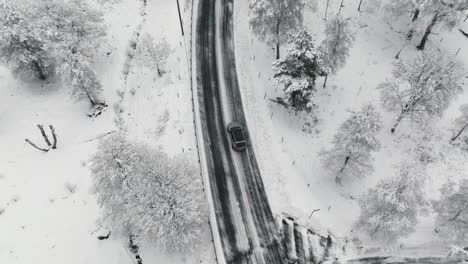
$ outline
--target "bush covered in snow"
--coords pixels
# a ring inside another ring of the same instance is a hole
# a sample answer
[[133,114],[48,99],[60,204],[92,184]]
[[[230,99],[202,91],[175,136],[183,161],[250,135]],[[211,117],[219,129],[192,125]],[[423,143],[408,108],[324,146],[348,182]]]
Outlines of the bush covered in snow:
[[91,160],[91,170],[93,178],[92,192],[97,195],[98,203],[103,209],[103,221],[113,232],[127,237],[132,234],[138,243],[147,240],[153,241],[166,252],[185,251],[191,251],[199,243],[202,223],[205,218],[205,211],[203,207],[203,195],[200,191],[201,185],[196,174],[195,168],[183,157],[170,158],[160,150],[150,148],[145,145],[128,141],[122,134],[115,134],[100,142],[98,151]]
[[141,37],[140,42],[137,49],[137,58],[140,64],[152,70],[156,70],[159,76],[163,75],[162,68],[173,51],[170,46],[170,45],[166,39],[156,42],[152,36],[148,34],[146,34]]

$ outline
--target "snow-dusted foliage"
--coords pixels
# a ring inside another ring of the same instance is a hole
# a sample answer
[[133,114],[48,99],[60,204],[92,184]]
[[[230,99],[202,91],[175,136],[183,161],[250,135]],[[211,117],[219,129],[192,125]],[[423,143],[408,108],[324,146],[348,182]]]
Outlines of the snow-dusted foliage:
[[424,192],[424,185],[426,180],[425,169],[418,163],[407,162],[402,164],[399,169],[398,175],[394,177],[384,179],[379,182],[376,187],[368,191],[368,193],[361,198],[359,202],[361,210],[361,214],[355,227],[374,242],[385,244],[391,244],[415,231],[418,216],[427,214],[430,208],[430,203],[427,202]]
[[44,79],[54,73],[58,73],[65,85],[69,87],[74,95],[87,97],[94,106],[101,87],[92,67],[97,49],[102,42],[106,32],[102,13],[96,10],[84,0],[73,0],[67,1],[55,0],[32,1],[26,0],[18,1],[2,1],[0,5],[0,11],[7,19],[0,21],[0,40],[3,60],[16,72],[22,76],[29,74],[33,71],[38,78]]
[[465,104],[460,107],[461,115],[455,120],[456,126],[456,133],[451,139],[451,141],[455,141],[465,130],[468,126],[468,104]]
[[431,0],[388,0],[384,6],[384,9],[387,15],[394,18],[399,18],[403,16],[410,18],[413,22],[417,20],[421,14],[421,10],[423,10],[429,5]]
[[437,51],[426,51],[411,59],[396,62],[393,72],[393,78],[379,85],[379,89],[381,89],[381,99],[384,106],[390,110],[399,111],[399,116],[391,130],[392,134],[403,118],[409,117],[416,120],[433,116],[441,116],[450,103],[451,99],[462,91],[461,81],[462,81],[461,67],[458,62]]
[[337,183],[341,183],[343,179],[355,177],[364,177],[373,171],[372,159],[371,152],[380,150],[380,144],[376,136],[381,127],[380,122],[380,116],[373,106],[369,104],[362,107],[361,111],[355,112],[351,112],[351,116],[341,125],[333,140],[333,148],[322,153],[322,160],[324,167],[331,171]]
[[280,45],[287,40],[288,34],[293,33],[301,28],[303,21],[303,12],[305,4],[303,0],[255,0],[250,3],[250,8],[252,11],[253,15],[250,21],[250,25],[253,31],[261,40],[265,41],[270,45],[276,45],[276,59],[280,59]]
[[161,67],[163,67],[169,57],[173,52],[169,44],[166,39],[156,42],[152,36],[148,34],[146,34],[141,37],[137,52],[137,58],[140,63],[144,66],[157,71],[159,76],[163,75],[162,74]]
[[463,179],[457,189],[454,182],[450,182],[444,185],[441,189],[441,200],[434,202],[434,209],[437,214],[435,224],[435,229],[437,230],[437,234],[446,241],[455,245],[466,246],[468,242],[468,179]]
[[145,145],[128,141],[125,137],[119,134],[115,134],[100,142],[97,153],[91,160],[91,170],[93,178],[92,192],[96,194],[98,203],[103,208],[103,221],[113,232],[127,237],[131,234],[135,236],[137,243],[146,240],[153,241],[164,250],[172,253],[176,251],[184,252],[192,250],[200,240],[200,234],[205,211],[202,207],[203,197],[200,191],[201,186],[196,175],[195,168],[183,157],[170,158],[160,150],[150,148]]
[[315,103],[313,98],[316,89],[315,82],[317,76],[321,74],[322,70],[320,66],[318,56],[313,41],[312,36],[305,30],[301,30],[295,35],[291,35],[288,41],[293,46],[288,49],[286,57],[275,62],[273,64],[274,77],[277,82],[283,85],[286,98],[289,104],[296,110],[311,110]]
[[[342,16],[338,15],[326,23],[326,27],[324,32],[325,38],[321,44],[319,48],[320,52],[320,56],[323,62],[323,67],[327,73],[327,78],[329,73],[335,74],[337,70],[338,70],[344,66],[347,58],[349,55],[349,51],[354,41],[354,37],[353,33],[351,29],[349,20],[343,18]],[[324,87],[326,84],[325,80]]]
[[0,0],[0,62],[9,66],[15,75],[23,79],[36,78],[43,80],[50,76],[53,70],[53,59],[43,38],[45,34],[41,19],[41,15],[38,10],[36,1],[24,0],[13,1],[7,0]]

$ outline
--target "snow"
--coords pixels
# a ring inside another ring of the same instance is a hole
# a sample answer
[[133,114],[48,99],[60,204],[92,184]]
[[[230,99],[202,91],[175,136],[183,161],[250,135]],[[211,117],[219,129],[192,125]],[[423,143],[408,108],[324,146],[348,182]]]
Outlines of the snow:
[[[16,81],[6,68],[0,68],[0,144],[3,148],[0,152],[0,234],[0,263],[43,263],[113,263],[117,264],[132,263],[135,259],[127,249],[128,240],[111,236],[108,240],[98,240],[97,236],[106,235],[108,231],[97,223],[100,213],[94,197],[89,192],[91,179],[87,164],[90,157],[96,150],[98,139],[116,130],[114,109],[123,109],[122,116],[131,138],[161,148],[171,156],[183,152],[195,163],[197,159],[192,111],[189,69],[190,61],[184,40],[181,36],[176,3],[171,1],[157,0],[150,1],[143,20],[140,3],[132,0],[123,0],[114,5],[105,5],[104,10],[108,27],[108,43],[101,48],[97,65],[98,79],[103,83],[104,97],[110,107],[98,118],[88,118],[89,105],[85,100],[77,101],[71,98],[65,89],[61,89],[59,80],[53,80],[46,83]],[[166,38],[175,51],[168,60],[163,77],[130,63],[130,72],[126,83],[123,72],[124,66],[127,62],[127,49],[136,29],[141,24],[141,32],[147,32],[157,40]],[[207,219],[203,242],[193,256],[163,255],[149,243],[141,245],[140,252],[143,260],[149,263],[216,263]],[[58,148],[45,153],[35,149],[25,142],[26,137],[41,147],[45,144],[35,124],[43,124],[46,129],[50,123],[55,127],[58,138]],[[191,9],[190,1],[181,1],[186,29],[190,29]]]
[[[452,102],[442,119],[427,123],[435,135],[432,139],[424,141],[422,130],[407,120],[403,121],[395,135],[390,134],[390,129],[397,117],[397,113],[384,110],[380,102],[380,92],[376,87],[391,76],[395,54],[406,44],[405,35],[395,31],[381,17],[357,12],[357,3],[346,3],[342,11],[352,22],[356,39],[344,68],[328,78],[327,88],[320,90],[316,100],[319,107],[314,116],[293,112],[269,100],[283,95],[281,87],[274,82],[271,69],[275,56],[275,51],[252,34],[249,25],[250,14],[247,1],[235,3],[235,19],[236,53],[240,83],[249,128],[271,205],[276,213],[286,212],[291,215],[307,218],[313,209],[321,209],[308,220],[310,225],[320,227],[342,237],[354,238],[353,226],[359,215],[359,209],[356,199],[383,178],[392,177],[397,173],[395,165],[406,159],[415,159],[413,152],[420,143],[430,148],[429,153],[436,155],[436,161],[427,166],[430,182],[425,191],[429,199],[438,199],[439,187],[448,179],[456,180],[466,176],[468,153],[448,144],[454,124],[453,120],[460,115],[458,108],[467,98],[466,92]],[[374,157],[375,172],[364,179],[349,182],[342,187],[336,185],[333,178],[322,166],[319,155],[322,150],[330,149],[332,140],[338,128],[350,115],[349,110],[359,110],[365,103],[373,103],[382,115],[382,129],[377,136],[383,147]],[[413,254],[418,251],[437,255],[447,253],[445,246],[438,241],[433,231],[433,215],[420,219],[415,233],[399,242],[404,244],[400,254]],[[468,63],[468,52],[465,48],[467,39],[456,30],[431,36],[429,46],[440,46],[443,51],[453,55],[461,47],[456,59]],[[306,8],[304,24],[316,38],[316,46],[322,41],[325,24],[322,18],[325,1],[319,1],[318,13]],[[415,36],[415,40],[404,48],[400,57],[410,57],[416,54],[416,46],[419,36]],[[320,87],[324,79],[319,79],[316,84]],[[287,48],[285,44],[282,48],[283,57]],[[329,9],[329,18],[336,11]],[[314,124],[315,116],[319,121]]]

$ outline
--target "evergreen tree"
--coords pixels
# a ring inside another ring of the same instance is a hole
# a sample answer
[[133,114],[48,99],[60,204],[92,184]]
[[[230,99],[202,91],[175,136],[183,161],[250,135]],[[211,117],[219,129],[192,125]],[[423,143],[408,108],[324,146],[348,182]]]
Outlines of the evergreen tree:
[[273,64],[274,77],[277,82],[283,85],[285,94],[288,102],[295,110],[312,110],[314,103],[313,97],[316,90],[315,81],[317,77],[322,71],[320,66],[318,56],[313,41],[312,37],[306,30],[302,30],[295,35],[291,35],[288,41],[292,45],[285,58],[278,60]]
[[372,105],[366,105],[358,112],[351,112],[351,116],[341,125],[333,140],[333,148],[325,152],[321,153],[324,167],[330,170],[335,177],[335,181],[340,184],[344,178],[359,177],[363,177],[369,174],[373,169],[371,152],[380,150],[380,144],[376,136],[381,127],[380,122],[380,116]]
[[343,67],[345,64],[346,60],[349,55],[349,51],[352,45],[354,40],[354,36],[351,30],[349,21],[345,19],[338,15],[338,16],[327,22],[324,34],[325,34],[325,38],[321,44],[319,48],[321,56],[323,63],[323,68],[326,69],[327,74],[323,85],[325,88],[328,75],[329,73],[336,74],[336,71]]
[[250,3],[250,8],[253,12],[253,16],[250,21],[250,24],[253,31],[261,40],[265,41],[270,45],[276,45],[276,59],[280,59],[280,45],[286,41],[289,33],[293,33],[301,28],[303,21],[303,12],[305,4],[303,0],[255,0]]
[[91,160],[91,170],[93,178],[92,192],[97,195],[97,200],[103,211],[102,221],[109,226],[112,231],[125,237],[132,236],[137,243],[146,240],[154,241],[164,250],[172,253],[177,251],[182,252],[192,250],[200,241],[200,234],[205,215],[205,211],[202,206],[203,200],[200,183],[197,179],[195,168],[183,157],[170,158],[164,153],[159,150],[150,148],[145,145],[128,141],[122,134],[115,134],[100,142],[97,153]]
[[468,242],[468,181],[466,178],[459,183],[458,189],[452,181],[444,185],[441,190],[441,200],[434,202],[434,208],[437,214],[435,223],[435,227],[439,236],[448,242],[451,243],[462,246],[466,246]]
[[433,51],[428,51],[417,55],[414,59],[396,62],[393,72],[393,79],[378,85],[381,90],[381,99],[385,107],[391,110],[399,111],[399,116],[391,130],[392,134],[403,118],[410,117],[417,120],[427,116],[440,116],[448,106],[452,98],[462,91],[461,80],[461,67],[457,62],[439,52]]
[[356,228],[365,234],[375,242],[379,242],[383,244],[391,244],[396,242],[399,238],[406,237],[411,233],[415,231],[418,216],[427,214],[430,208],[430,204],[427,201],[424,194],[424,186],[426,179],[424,169],[419,163],[404,163],[400,166],[398,176],[382,180],[378,183],[376,187],[370,190],[360,201],[361,214],[356,224]]

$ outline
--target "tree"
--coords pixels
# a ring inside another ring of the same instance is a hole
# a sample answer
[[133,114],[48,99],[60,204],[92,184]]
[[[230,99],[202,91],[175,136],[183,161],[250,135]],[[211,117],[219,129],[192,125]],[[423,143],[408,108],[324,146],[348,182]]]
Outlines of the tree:
[[109,226],[113,233],[129,236],[138,243],[147,240],[156,242],[162,249],[168,252],[192,250],[200,240],[200,234],[205,215],[205,211],[202,206],[203,198],[201,191],[201,185],[196,175],[194,167],[183,157],[170,158],[164,153],[159,150],[148,147],[144,144],[129,142],[122,134],[114,134],[100,142],[97,153],[91,158],[91,171],[93,178],[92,192],[97,195],[97,201],[103,210],[102,221]]
[[393,72],[393,79],[387,81],[379,85],[378,89],[381,89],[381,99],[384,106],[389,109],[399,111],[399,115],[390,132],[394,133],[401,120],[406,117],[410,117],[417,120],[427,116],[440,116],[448,106],[452,98],[462,91],[461,80],[461,67],[457,62],[439,52],[433,51],[428,51],[417,55],[415,58],[404,61],[400,61],[396,62]]
[[280,59],[280,45],[286,41],[289,33],[293,33],[298,30],[299,30],[303,22],[303,10],[305,5],[303,0],[255,0],[250,3],[250,8],[253,12],[253,16],[250,20],[250,25],[253,31],[262,41],[266,41],[270,45],[276,45],[276,59]]
[[460,183],[457,189],[453,182],[446,183],[441,189],[441,200],[434,202],[434,209],[437,214],[435,222],[435,225],[438,235],[448,242],[462,246],[466,246],[468,242],[468,180],[464,179]]
[[312,110],[314,103],[313,95],[316,90],[315,81],[318,75],[322,73],[317,53],[313,41],[312,36],[305,30],[301,30],[295,35],[291,35],[288,41],[291,45],[285,58],[277,60],[273,65],[274,77],[277,82],[283,85],[286,97],[290,105],[297,110]]
[[161,68],[166,62],[168,58],[173,52],[169,44],[166,39],[161,40],[161,41],[156,43],[153,37],[148,34],[146,34],[141,38],[137,53],[138,55],[138,59],[141,64],[151,69],[157,70],[159,76],[162,76]]
[[53,70],[53,58],[49,53],[43,39],[45,33],[38,23],[33,23],[39,19],[37,9],[37,4],[35,1],[21,0],[16,1],[0,0],[0,15],[2,18],[0,21],[0,62],[9,66],[14,74],[23,79],[28,79],[33,77],[44,80],[52,74]]
[[359,201],[361,210],[360,217],[356,224],[356,228],[361,231],[374,241],[388,244],[395,243],[399,238],[408,236],[412,232],[414,232],[418,216],[428,214],[430,206],[425,197],[424,192],[424,186],[426,179],[424,169],[419,163],[409,163],[404,163],[400,166],[398,175],[394,177],[381,180],[376,187],[372,189]]
[[425,15],[431,18],[425,29],[424,34],[417,49],[422,50],[424,49],[428,38],[432,32],[435,25],[439,24],[443,24],[447,29],[452,29],[462,21],[466,11],[468,10],[468,1],[464,0],[430,0],[425,10]]
[[[7,18],[0,22],[0,51],[3,51],[0,56],[19,76],[34,75],[43,80],[52,75],[58,73],[66,85],[70,87],[73,94],[86,95],[93,106],[97,103],[97,97],[101,87],[92,68],[97,50],[104,39],[106,33],[104,23],[103,14],[95,9],[84,0],[72,0],[68,1],[56,0],[30,1],[31,0],[10,1],[2,0],[0,4],[0,13]],[[90,77],[89,81],[81,79]],[[82,86],[89,83],[91,86]]]
[[451,141],[455,141],[465,130],[468,126],[468,104],[465,104],[460,107],[460,111],[462,112],[462,115],[455,120],[456,123],[459,128],[457,133],[451,138]]
[[93,106],[100,103],[98,98],[102,88],[92,67],[94,63],[96,53],[106,34],[106,30],[104,23],[103,14],[93,8],[84,0],[73,0],[64,2],[55,0],[45,0],[40,7],[43,14],[47,14],[44,18],[44,25],[50,28],[47,35],[49,46],[58,64],[57,71],[64,83],[70,87],[73,95],[87,98]]
[[349,55],[349,51],[352,45],[354,40],[354,36],[351,30],[349,20],[344,19],[339,15],[327,22],[325,30],[325,38],[322,42],[319,48],[324,67],[327,73],[325,79],[323,86],[326,87],[326,82],[328,78],[328,73],[332,73],[335,74],[337,70],[338,70],[344,66],[347,58]]
[[411,39],[414,33],[415,29],[417,25],[418,18],[420,17],[421,12],[425,13],[425,7],[433,0],[393,0],[385,5],[385,11],[392,16],[396,18],[400,18],[409,14],[411,14],[411,27],[407,35],[408,39]]
[[330,170],[335,177],[335,181],[341,184],[343,178],[362,177],[370,173],[373,169],[371,152],[380,150],[380,144],[376,136],[381,127],[380,122],[380,116],[371,104],[362,107],[361,111],[355,112],[351,112],[351,116],[341,125],[333,140],[333,148],[322,153],[322,160],[324,167]]

